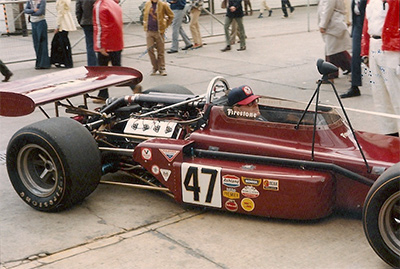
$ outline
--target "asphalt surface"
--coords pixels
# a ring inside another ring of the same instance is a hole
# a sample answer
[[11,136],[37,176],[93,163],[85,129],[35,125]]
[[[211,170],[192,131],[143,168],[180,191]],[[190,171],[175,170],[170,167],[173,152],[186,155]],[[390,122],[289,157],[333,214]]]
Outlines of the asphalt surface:
[[[31,115],[18,118],[0,118],[0,256],[1,268],[59,268],[288,268],[389,268],[370,247],[364,235],[360,218],[354,215],[336,213],[329,217],[315,221],[291,221],[247,216],[217,211],[186,207],[176,203],[169,197],[158,192],[102,185],[81,204],[67,211],[52,214],[35,211],[21,201],[10,184],[4,163],[4,153],[9,139],[20,127],[45,118],[38,109]],[[182,84],[197,94],[204,94],[211,78],[220,75],[227,79],[231,87],[247,84],[258,94],[291,99],[307,103],[314,91],[319,76],[315,65],[317,58],[324,58],[324,45],[316,26],[316,7],[298,7],[289,19],[281,19],[281,11],[276,9],[270,18],[257,19],[257,13],[244,19],[247,38],[247,51],[237,52],[238,44],[228,53],[219,51],[225,46],[222,25],[206,16],[200,17],[206,44],[203,48],[166,55],[168,77],[150,76],[151,66],[144,45],[144,34],[140,25],[132,25],[125,31],[127,48],[123,51],[123,64],[140,70],[144,74],[143,89],[162,84]],[[29,60],[29,49],[18,50],[28,39],[16,36],[1,39],[0,54],[8,53],[9,67],[14,73],[12,80],[58,71],[55,67],[48,70],[34,70],[34,62]],[[380,133],[379,127],[375,123],[378,119],[369,114],[347,111],[355,129]],[[343,100],[345,108],[373,110],[371,94],[367,82],[361,89],[362,96]],[[337,105],[337,101],[333,91],[328,85],[322,85],[320,102]],[[74,66],[85,66],[86,56],[78,53],[84,49],[82,44],[74,47]],[[349,78],[342,75],[334,81],[338,92],[344,93],[350,86]],[[130,94],[130,88],[111,88],[110,94],[115,97]],[[81,32],[71,33],[72,44],[81,37]],[[52,115],[53,105],[48,105],[44,108]],[[188,25],[183,25],[189,34]],[[109,175],[114,178],[119,175]]]

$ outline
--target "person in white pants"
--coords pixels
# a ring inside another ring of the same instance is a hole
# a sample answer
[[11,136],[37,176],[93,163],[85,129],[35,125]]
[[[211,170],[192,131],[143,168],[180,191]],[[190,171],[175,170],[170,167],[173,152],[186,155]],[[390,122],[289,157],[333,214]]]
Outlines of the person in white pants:
[[[361,53],[364,63],[369,63],[370,71],[370,82],[375,108],[379,112],[391,114],[400,115],[400,53],[399,4],[399,0],[387,0],[385,3],[380,0],[370,0],[367,5],[366,10],[366,18],[363,29],[362,48]],[[400,120],[395,118],[387,117],[383,117],[380,121],[382,127],[382,131],[386,134],[398,136],[400,131]]]

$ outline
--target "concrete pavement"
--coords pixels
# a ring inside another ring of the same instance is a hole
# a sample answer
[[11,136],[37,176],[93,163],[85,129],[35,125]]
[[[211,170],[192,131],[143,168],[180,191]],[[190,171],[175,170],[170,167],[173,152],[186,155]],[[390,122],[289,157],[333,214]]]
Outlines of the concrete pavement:
[[[0,260],[2,269],[9,268],[166,268],[388,268],[370,247],[363,233],[361,221],[356,216],[339,214],[317,221],[289,221],[239,215],[182,206],[163,194],[150,191],[102,185],[81,204],[67,211],[53,214],[37,212],[23,203],[13,189],[9,181],[4,164],[0,164]],[[308,102],[316,86],[315,82],[320,76],[315,68],[316,59],[324,57],[324,45],[316,26],[316,7],[298,7],[289,19],[281,19],[281,10],[275,10],[271,18],[257,19],[257,14],[244,18],[247,37],[247,51],[236,52],[237,45],[229,52],[219,52],[225,46],[221,24],[204,16],[200,17],[207,45],[200,49],[166,55],[168,77],[150,76],[151,67],[148,56],[144,54],[144,34],[140,25],[133,25],[125,31],[128,48],[123,51],[123,64],[143,71],[144,77],[142,85],[144,89],[161,84],[182,84],[197,94],[204,93],[209,81],[218,74],[224,76],[232,86],[249,84],[256,93]],[[30,115],[19,118],[0,118],[0,153],[4,154],[8,141],[14,132],[25,125],[44,118],[39,110]],[[12,80],[59,70],[35,70],[33,61],[15,61],[8,66],[14,73]],[[379,132],[373,116],[352,112],[348,112],[354,127],[360,130]],[[346,107],[358,109],[371,108],[372,100],[368,84],[361,88],[362,96],[343,100]],[[337,105],[333,91],[326,85],[322,85],[321,102]],[[339,93],[346,91],[350,84],[348,77],[342,76],[334,81]],[[122,87],[110,90],[112,96],[129,95],[130,89]],[[84,54],[74,55],[75,66],[83,66],[86,60]],[[0,52],[3,56],[4,39],[0,39]],[[11,52],[18,57],[24,54],[16,49]],[[77,32],[70,40],[76,40],[80,37]],[[45,106],[51,113],[52,105]],[[188,24],[184,27],[189,34]],[[79,45],[73,52],[79,52]],[[123,175],[108,175],[114,177]]]

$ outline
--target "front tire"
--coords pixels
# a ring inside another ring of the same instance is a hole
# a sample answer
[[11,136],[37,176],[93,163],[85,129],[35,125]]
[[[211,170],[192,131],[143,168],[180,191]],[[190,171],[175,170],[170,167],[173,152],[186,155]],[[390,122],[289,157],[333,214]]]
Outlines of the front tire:
[[378,255],[388,264],[396,268],[400,268],[400,162],[390,168],[381,175],[371,188],[365,200],[363,212],[363,224],[365,233],[371,246]]
[[21,129],[11,138],[7,150],[7,168],[11,183],[18,194],[26,203],[37,210],[50,212],[63,210],[80,202],[96,189],[101,177],[101,158],[96,142],[88,131],[80,123],[68,118],[53,118],[32,124]]

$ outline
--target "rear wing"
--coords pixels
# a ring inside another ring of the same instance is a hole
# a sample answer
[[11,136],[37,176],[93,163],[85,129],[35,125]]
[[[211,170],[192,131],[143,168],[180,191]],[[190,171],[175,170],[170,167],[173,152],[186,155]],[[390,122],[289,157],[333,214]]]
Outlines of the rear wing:
[[49,103],[55,102],[72,97],[114,86],[137,84],[141,82],[143,77],[142,73],[136,69],[125,67],[98,66],[94,67],[87,67],[79,67],[14,81],[7,83],[3,83],[0,87],[0,115],[10,117],[27,115],[33,112],[36,106],[40,106]]

